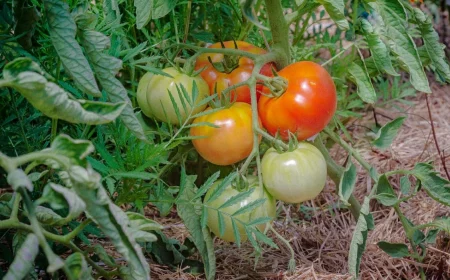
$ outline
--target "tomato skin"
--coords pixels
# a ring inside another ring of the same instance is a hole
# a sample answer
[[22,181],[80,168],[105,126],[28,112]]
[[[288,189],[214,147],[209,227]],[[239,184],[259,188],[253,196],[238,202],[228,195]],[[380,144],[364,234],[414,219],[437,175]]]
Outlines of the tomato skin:
[[[144,114],[149,117],[153,117],[161,121],[168,122],[174,124],[179,124],[175,109],[170,98],[169,91],[170,91],[176,103],[181,115],[181,121],[185,122],[192,108],[184,97],[182,101],[178,93],[177,87],[183,86],[189,94],[192,93],[193,86],[193,82],[196,83],[198,90],[198,96],[196,102],[197,103],[208,96],[208,86],[204,80],[200,77],[191,77],[183,73],[172,67],[162,70],[174,78],[154,74],[149,72],[144,75],[139,82],[137,92],[137,101],[139,106]],[[205,109],[207,105],[198,106],[193,112],[193,114],[199,113]],[[186,106],[187,111],[183,108],[183,100]]]
[[268,192],[276,199],[289,203],[300,203],[315,198],[323,189],[326,183],[327,171],[326,162],[321,152],[313,145],[302,141],[295,150],[291,152],[278,153],[274,148],[270,148],[264,155],[261,161],[263,182]]
[[[248,197],[233,205],[220,209],[221,213],[225,213],[232,214],[241,208],[258,199],[265,197],[266,201],[255,209],[236,216],[236,218],[247,223],[261,217],[268,217],[275,218],[276,214],[276,201],[263,187],[258,185],[258,178],[255,176],[247,176],[249,188],[256,188]],[[208,206],[207,211],[207,224],[209,228],[215,235],[228,242],[235,242],[231,218],[227,215],[223,215],[225,223],[225,227],[224,235],[220,236],[218,217],[217,209],[231,198],[240,193],[230,185],[227,186],[222,194],[216,199],[212,201],[208,201],[214,191],[220,184],[221,180],[220,180],[213,184],[206,194],[204,200],[204,204]],[[240,235],[240,240],[243,242],[248,239],[244,227],[237,222]],[[266,226],[264,223],[257,226],[262,233]]]
[[[191,127],[190,132],[190,136],[204,136],[204,138],[196,139],[192,140],[193,145],[199,154],[206,160],[217,165],[228,165],[233,164],[242,160],[249,156],[253,147],[252,113],[250,104],[240,102],[236,102],[228,108],[223,109],[213,113],[196,118],[193,123],[209,122],[220,127],[218,128],[205,125]],[[210,107],[205,110],[211,110]]]
[[[197,70],[206,67],[200,74],[209,86],[210,91],[210,95],[215,94],[215,86],[219,95],[219,96],[224,89],[241,82],[248,80],[251,76],[254,66],[253,60],[247,57],[240,57],[239,62],[239,66],[230,73],[223,73],[215,69],[208,59],[208,55],[213,62],[221,62],[224,58],[224,54],[208,53],[204,53],[197,58],[195,68]],[[246,85],[237,88],[231,92],[231,101],[236,97],[236,102],[240,102],[251,103],[251,99],[250,88]],[[265,54],[267,51],[244,41],[236,41],[239,50],[241,50],[256,54]],[[271,62],[263,66],[260,72],[260,74],[270,77],[274,76],[270,67],[276,67]],[[235,49],[234,42],[232,41],[226,41],[224,44],[226,48]],[[256,88],[258,100],[264,85],[257,84]],[[207,48],[222,48],[220,42],[211,45]]]
[[[258,106],[259,115],[263,125],[271,135],[276,135],[278,130],[282,139],[287,140],[289,136],[289,131],[297,135],[298,140],[304,140],[314,135],[323,130],[332,118],[336,110],[337,104],[337,100],[335,84],[327,71],[321,66],[313,62],[305,61],[294,63],[290,65],[278,72],[279,76],[286,78],[288,82],[288,86],[285,92],[279,97],[272,98],[262,95],[259,101]],[[271,94],[268,89],[264,87],[263,94]]]

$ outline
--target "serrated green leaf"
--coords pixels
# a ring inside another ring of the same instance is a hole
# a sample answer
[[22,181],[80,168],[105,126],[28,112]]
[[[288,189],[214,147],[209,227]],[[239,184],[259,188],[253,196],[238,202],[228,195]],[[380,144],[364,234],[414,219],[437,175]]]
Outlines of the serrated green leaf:
[[411,74],[410,80],[415,89],[427,93],[432,93],[418,53],[417,48],[412,38],[409,34],[406,28],[407,21],[406,18],[406,13],[402,4],[399,0],[379,0],[368,4],[380,14],[384,24],[383,30],[391,50],[397,57],[402,67]]
[[205,194],[213,184],[219,177],[220,175],[220,171],[217,171],[208,178],[198,190],[196,193],[196,194],[193,199],[195,199],[199,198]]
[[[183,221],[185,225],[192,237],[194,243],[197,248],[205,266],[206,279],[211,280],[215,278],[216,266],[214,247],[211,236],[208,229],[206,227],[202,227],[200,218],[194,205],[190,203],[195,195],[195,190],[193,182],[191,182],[184,187],[183,191],[179,193],[179,201],[185,201],[186,203],[179,202],[177,205],[178,214]],[[182,170],[182,177],[181,181],[187,182],[187,177]],[[199,199],[196,200],[200,203]]]
[[377,98],[375,90],[366,69],[362,67],[354,62],[352,62],[348,68],[349,73],[356,84],[358,89],[357,92],[359,96],[364,102],[372,104],[376,102]]
[[152,12],[153,0],[134,0],[134,5],[136,8],[136,28],[141,29],[145,27],[151,19],[152,15]]
[[385,149],[389,147],[390,146],[397,135],[398,131],[402,125],[405,119],[405,117],[400,117],[391,121],[386,124],[381,128],[379,130],[375,138],[372,142],[372,144],[380,149]]
[[159,75],[165,76],[170,78],[174,78],[171,75],[158,68],[147,65],[138,65],[136,66],[148,72],[150,72],[154,74]]
[[236,176],[237,174],[236,172],[232,172],[226,176],[214,190],[210,197],[205,201],[205,203],[214,201],[216,199],[222,194],[225,189],[229,186]]
[[82,89],[85,92],[97,97],[101,97],[101,94],[96,82],[91,68],[88,62],[84,56],[81,48],[75,38],[77,27],[70,14],[68,5],[66,2],[57,0],[45,0],[44,5],[46,12],[46,16],[49,26],[50,37],[65,69],[73,78],[78,87]]
[[390,75],[395,76],[400,76],[393,67],[391,59],[389,50],[378,34],[374,30],[368,20],[362,19],[361,22],[361,26],[363,31],[363,35],[364,35],[367,42],[373,58],[374,63],[379,72],[384,72]]
[[69,280],[85,279],[88,280],[94,279],[91,275],[92,269],[88,265],[83,254],[82,254],[78,252],[71,254],[65,261],[65,268],[66,276],[67,274]]
[[450,206],[450,182],[447,180],[439,176],[437,172],[434,170],[432,165],[425,163],[418,163],[410,173],[420,180],[422,188],[427,192],[430,197],[439,202],[447,206]]
[[129,220],[126,214],[117,206],[112,202],[101,184],[101,176],[90,168],[86,169],[76,166],[72,166],[68,171],[73,188],[80,198],[82,198],[86,205],[86,211],[89,216],[110,239],[118,251],[128,263],[130,268],[129,272],[131,277],[135,279],[150,279],[150,269],[141,249],[135,240],[129,227]]
[[110,42],[109,38],[99,32],[91,30],[81,30],[80,35],[82,44],[86,50],[88,57],[94,68],[99,81],[104,90],[108,93],[109,98],[112,102],[116,102],[124,103],[124,108],[120,115],[120,118],[128,129],[140,140],[147,141],[145,134],[141,125],[135,114],[127,92],[125,88],[119,80],[115,76],[122,67],[122,61],[103,52],[103,50],[109,47]]
[[278,249],[278,246],[274,243],[272,239],[268,237],[256,229],[253,231],[257,240],[262,242],[268,245],[273,248]]
[[250,188],[246,191],[241,192],[234,196],[228,199],[225,203],[221,205],[218,209],[221,209],[229,207],[233,205],[241,202],[247,198],[254,192],[256,188],[252,188],[254,187]]
[[390,256],[394,258],[401,258],[409,256],[409,250],[406,244],[400,243],[391,243],[383,241],[377,243],[378,247],[381,249]]
[[120,115],[126,104],[122,103],[118,103],[114,104],[110,103],[82,100],[74,100],[69,98],[69,94],[54,83],[47,81],[42,72],[36,72],[36,68],[40,67],[29,58],[17,58],[5,66],[3,74],[6,82],[6,86],[12,87],[21,93],[33,106],[44,114],[51,118],[60,119],[73,123],[82,123],[94,125],[108,123],[114,120]]
[[361,258],[366,246],[368,231],[370,229],[368,221],[369,214],[369,205],[370,199],[367,197],[365,197],[357,223],[351,241],[349,254],[348,261],[348,269],[350,274],[356,279],[358,279]]
[[413,14],[421,34],[421,38],[423,41],[426,52],[434,67],[437,73],[442,77],[445,82],[450,82],[450,69],[444,49],[445,45],[441,44],[439,38],[438,34],[434,28],[433,24],[430,18],[426,15],[418,8],[413,9]]
[[348,200],[351,195],[353,192],[356,183],[357,175],[356,168],[354,164],[349,159],[349,163],[342,176],[340,181],[339,188],[339,196],[341,201],[348,206],[349,205]]
[[232,214],[234,217],[247,212],[251,211],[261,205],[265,203],[266,199],[265,198],[261,198],[251,202],[242,207]]
[[10,266],[7,273],[2,280],[19,280],[24,279],[32,268],[34,263],[34,259],[35,259],[39,251],[39,243],[38,239],[36,235],[32,233],[30,233],[20,248],[20,249],[16,254],[13,262]]
[[349,25],[345,15],[345,2],[342,0],[316,0],[316,2],[321,3],[319,4],[323,5],[327,12],[340,29],[345,30],[349,29]]

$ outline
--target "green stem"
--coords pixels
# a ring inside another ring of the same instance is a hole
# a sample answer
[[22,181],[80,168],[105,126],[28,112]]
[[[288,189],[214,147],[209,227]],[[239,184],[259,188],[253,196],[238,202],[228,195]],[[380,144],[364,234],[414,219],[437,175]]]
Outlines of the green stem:
[[273,42],[273,51],[277,52],[278,56],[276,62],[278,69],[281,69],[285,67],[290,64],[290,55],[289,32],[289,28],[284,16],[283,11],[282,5],[280,0],[265,0],[266,8],[270,24]]
[[187,39],[188,39],[189,29],[190,20],[192,8],[192,0],[189,0],[187,3],[187,11],[186,13],[187,15],[185,19],[184,34],[183,43],[186,43]]
[[13,171],[17,168],[18,164],[15,163],[13,159],[7,156],[0,152],[0,166],[8,173],[12,172]]
[[341,146],[354,158],[368,171],[370,172],[371,168],[372,168],[370,164],[367,162],[365,160],[361,155],[346,142],[336,135],[332,130],[327,127],[323,130],[333,141]]
[[[57,154],[49,151],[37,151],[39,152],[34,152],[27,154],[22,155],[14,158],[10,158],[10,161],[12,161],[16,167],[32,161],[42,161],[45,159],[50,159],[54,160],[63,166],[64,169],[69,169],[70,167],[70,163],[66,157]],[[1,161],[0,164],[1,166]]]
[[[8,90],[7,90],[11,97],[13,106],[17,116],[19,120],[19,124],[21,129],[22,137],[24,140],[28,152],[31,152],[32,150],[31,146],[29,144],[28,139],[26,135],[22,116],[19,112],[18,108],[17,107],[16,98],[14,94],[13,94]],[[1,84],[0,86],[1,88]]]
[[280,241],[284,243],[289,250],[291,254],[291,258],[289,262],[288,269],[291,272],[293,272],[295,268],[295,253],[292,247],[288,241],[280,234],[275,230],[271,224],[269,224],[269,228],[276,236]]
[[[318,135],[315,140],[313,144],[320,150],[324,157],[327,164],[327,171],[328,175],[334,183],[336,187],[336,192],[339,193],[340,181],[342,177],[344,172],[344,168],[336,163],[331,157],[328,151],[324,145],[322,140],[321,135]],[[348,200],[349,205],[350,204],[349,208],[352,214],[356,221],[358,220],[360,214],[361,206],[359,202],[353,194],[351,194]]]
[[20,193],[16,192],[15,195],[14,201],[11,213],[10,220],[19,222],[18,216],[18,212],[20,207],[21,197]]
[[51,137],[51,141],[52,143],[55,138],[57,133],[58,118],[57,120],[57,118],[53,118],[52,121]]
[[92,222],[90,219],[85,219],[81,224],[76,227],[73,231],[67,234],[63,237],[67,242],[69,242],[73,239],[88,225]]
[[305,33],[307,26],[308,28],[308,23],[312,15],[312,13],[309,13],[305,20],[303,21],[303,25],[301,30],[299,31],[301,32],[296,33],[296,36],[294,40],[293,45],[296,45],[302,38],[303,40],[303,34]]

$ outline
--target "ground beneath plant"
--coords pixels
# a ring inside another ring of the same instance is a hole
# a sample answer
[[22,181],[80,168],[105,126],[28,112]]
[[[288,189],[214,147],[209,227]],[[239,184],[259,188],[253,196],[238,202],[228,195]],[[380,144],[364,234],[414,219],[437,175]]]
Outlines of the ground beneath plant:
[[[278,204],[279,216],[273,226],[290,242],[295,252],[296,268],[294,272],[287,272],[290,253],[284,245],[271,235],[280,249],[264,248],[264,253],[256,264],[251,245],[245,243],[240,247],[215,239],[217,263],[217,279],[349,279],[347,264],[350,244],[356,223],[348,210],[341,207],[333,183],[329,181],[323,193],[316,199],[300,206]],[[371,146],[372,133],[370,129],[374,123],[374,115],[372,111],[368,112],[363,119],[349,123],[348,128],[354,139],[353,146],[380,172],[396,169],[410,169],[418,162],[432,161],[442,176],[446,177],[443,164],[436,149],[425,94],[419,93],[417,97],[409,99],[413,105],[408,107],[402,106],[404,114],[395,108],[376,109],[378,123],[383,124],[398,116],[406,115],[407,119],[390,149],[383,151],[379,151]],[[394,211],[373,201],[371,207],[376,226],[368,235],[367,248],[361,260],[361,279],[419,279],[418,267],[422,267],[427,275],[427,279],[450,279],[450,258],[448,236],[440,233],[435,244],[427,247],[428,253],[424,263],[417,263],[411,259],[393,259],[378,248],[376,242],[383,241],[408,243],[400,222]],[[437,141],[446,163],[450,168],[450,158],[445,155],[450,154],[450,120],[449,116],[450,102],[450,86],[444,86],[434,83],[432,86],[433,94],[428,96]],[[405,215],[415,223],[424,223],[450,214],[450,208],[440,205],[421,191],[416,197],[401,205]],[[161,265],[151,264],[153,279],[203,279],[203,275],[191,275],[184,272],[181,268],[175,271]],[[361,201],[370,191],[372,187],[369,176],[358,166],[359,174],[355,195]],[[188,234],[180,221],[159,219],[162,224],[173,225],[165,230],[166,234],[182,241]],[[332,150],[333,157],[342,164],[345,160],[347,154],[335,146]],[[398,178],[394,178],[391,183],[398,190]]]

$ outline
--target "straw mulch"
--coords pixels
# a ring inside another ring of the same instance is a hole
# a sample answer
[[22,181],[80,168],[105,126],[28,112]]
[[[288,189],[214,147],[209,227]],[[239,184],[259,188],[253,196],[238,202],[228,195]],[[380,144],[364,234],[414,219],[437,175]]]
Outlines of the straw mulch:
[[[294,272],[288,274],[287,267],[290,256],[289,250],[272,235],[280,249],[265,248],[263,255],[256,264],[252,247],[247,243],[238,248],[233,244],[224,243],[220,239],[215,239],[217,263],[217,279],[331,279],[335,280],[349,279],[347,261],[349,248],[354,228],[356,223],[348,210],[341,207],[333,184],[329,182],[324,191],[318,198],[299,207],[279,204],[279,217],[274,226],[291,244],[295,252],[297,266]],[[383,151],[373,148],[370,143],[374,117],[372,112],[366,114],[364,118],[348,125],[354,139],[354,146],[380,173],[395,169],[410,169],[418,162],[433,161],[436,169],[445,177],[443,166],[437,152],[431,129],[426,102],[424,93],[410,100],[414,105],[410,107],[401,106],[405,112],[401,113],[393,108],[378,109],[377,120],[381,125],[398,116],[405,115],[407,119],[390,149]],[[404,231],[394,211],[373,201],[371,207],[376,226],[369,234],[366,250],[361,260],[361,279],[420,279],[418,268],[422,267],[425,271],[428,279],[450,279],[450,253],[447,235],[440,233],[435,244],[428,246],[427,257],[423,263],[417,263],[411,259],[395,259],[390,257],[377,247],[377,242],[382,241],[407,243]],[[447,155],[450,145],[450,121],[449,117],[450,99],[450,86],[433,85],[433,94],[429,96],[429,100],[437,138],[441,150]],[[401,205],[405,215],[415,223],[422,223],[431,221],[437,217],[450,215],[450,208],[440,205],[421,191],[416,197]],[[152,274],[155,279],[203,279],[202,275],[189,275],[180,270],[172,271],[162,266],[152,265]],[[359,173],[355,194],[360,201],[369,193],[372,185],[366,173],[358,165]],[[186,237],[187,233],[182,226],[166,230],[167,234],[182,240]],[[334,147],[331,153],[338,162],[344,163],[347,154],[341,149]],[[391,182],[398,191],[398,178],[393,177]],[[450,168],[450,158],[446,157],[446,163]]]

